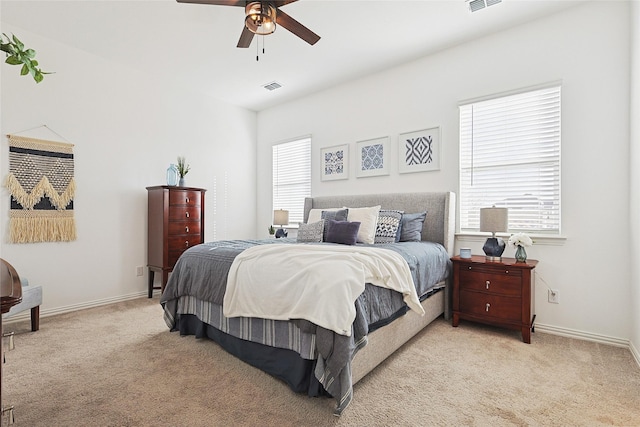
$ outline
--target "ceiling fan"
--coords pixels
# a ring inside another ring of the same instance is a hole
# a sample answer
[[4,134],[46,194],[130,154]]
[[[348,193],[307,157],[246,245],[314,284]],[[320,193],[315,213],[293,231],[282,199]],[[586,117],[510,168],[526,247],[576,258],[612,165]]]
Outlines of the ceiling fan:
[[245,7],[245,25],[237,45],[238,48],[248,48],[255,34],[262,35],[267,35],[273,33],[276,28],[276,24],[281,26],[313,46],[321,38],[319,36],[281,10],[280,7],[298,0],[249,1],[237,0],[176,0],[181,3],[189,3],[232,6]]

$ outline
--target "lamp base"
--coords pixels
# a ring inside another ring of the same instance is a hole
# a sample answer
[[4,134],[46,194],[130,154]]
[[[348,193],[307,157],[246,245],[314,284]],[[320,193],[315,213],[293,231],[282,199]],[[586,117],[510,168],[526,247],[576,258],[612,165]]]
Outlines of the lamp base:
[[281,228],[276,231],[275,236],[277,238],[283,238],[288,236],[288,232],[282,228]]
[[486,258],[489,261],[500,261],[503,253],[505,249],[505,242],[501,238],[489,237],[486,241],[483,247],[483,251],[485,252]]

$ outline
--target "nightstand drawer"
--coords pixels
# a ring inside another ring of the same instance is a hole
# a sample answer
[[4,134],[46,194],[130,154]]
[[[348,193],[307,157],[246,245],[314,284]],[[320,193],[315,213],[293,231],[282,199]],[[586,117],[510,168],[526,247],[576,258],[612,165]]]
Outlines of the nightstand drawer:
[[171,206],[175,205],[190,206],[200,206],[201,202],[201,192],[197,191],[183,190],[174,190],[169,193],[169,205]]
[[460,269],[460,289],[476,290],[504,295],[517,296],[521,296],[522,291],[521,286],[522,281],[520,270],[498,269],[484,269],[480,267],[469,266]]
[[466,290],[460,290],[460,311],[466,313],[473,315],[491,317],[500,319],[516,321],[520,322],[522,311],[522,299],[517,297],[511,297],[501,296]]

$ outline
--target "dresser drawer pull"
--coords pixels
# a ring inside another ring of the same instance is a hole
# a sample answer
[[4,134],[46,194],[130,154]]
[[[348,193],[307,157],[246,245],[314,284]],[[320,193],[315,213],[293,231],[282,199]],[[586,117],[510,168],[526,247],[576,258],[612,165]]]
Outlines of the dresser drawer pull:
[[187,218],[191,217],[190,216],[188,211],[185,213],[186,217]]
[[189,233],[189,228],[187,225],[185,228],[185,232],[188,233]]
[[186,197],[185,200],[188,205],[189,202],[189,197]]
[[486,282],[486,289],[488,290],[490,286],[490,282],[488,279]]
[[188,248],[189,246],[189,241],[187,241],[189,240],[185,241],[185,247]]
[[487,312],[489,312],[490,306],[490,304],[488,303],[486,303],[485,310]]

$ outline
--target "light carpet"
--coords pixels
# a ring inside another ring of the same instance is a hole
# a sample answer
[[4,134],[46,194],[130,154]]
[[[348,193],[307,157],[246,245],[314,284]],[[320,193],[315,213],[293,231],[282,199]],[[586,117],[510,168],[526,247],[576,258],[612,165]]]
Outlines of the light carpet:
[[493,426],[640,426],[640,369],[627,349],[534,332],[530,346],[520,341],[520,333],[464,322],[456,329],[440,317],[355,386],[353,402],[338,419],[332,415],[334,400],[295,394],[283,383],[231,356],[213,342],[169,332],[162,319],[162,310],[155,296],[41,319],[41,331],[31,333],[28,321],[7,324],[5,330],[16,330],[16,350],[7,352],[3,378],[3,403],[15,405],[16,426]]

